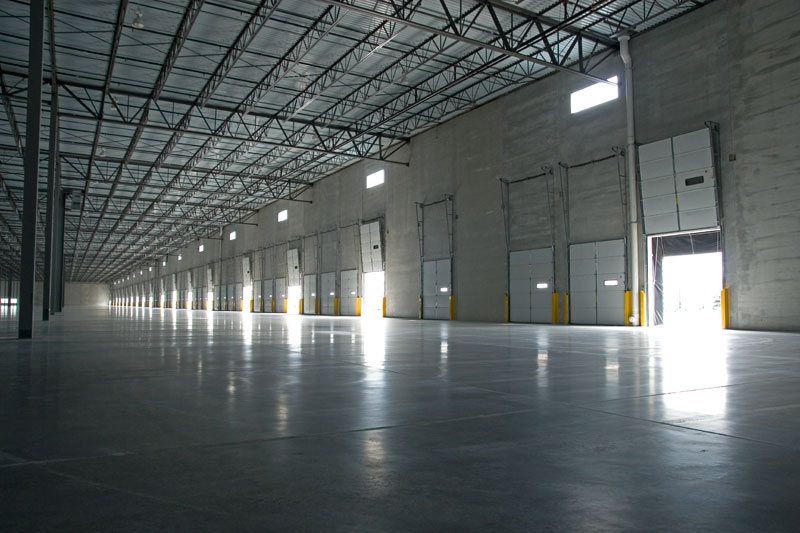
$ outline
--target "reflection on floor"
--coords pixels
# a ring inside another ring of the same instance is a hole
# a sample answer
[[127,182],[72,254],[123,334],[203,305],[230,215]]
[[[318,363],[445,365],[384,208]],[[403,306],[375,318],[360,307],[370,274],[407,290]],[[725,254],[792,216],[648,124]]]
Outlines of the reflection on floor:
[[684,337],[671,330],[459,323],[245,314],[237,312],[107,309],[68,310],[45,325],[38,322],[35,341],[0,341],[0,522],[4,529],[329,529],[400,530],[482,529],[773,530],[794,528],[800,518],[800,335],[717,331]]

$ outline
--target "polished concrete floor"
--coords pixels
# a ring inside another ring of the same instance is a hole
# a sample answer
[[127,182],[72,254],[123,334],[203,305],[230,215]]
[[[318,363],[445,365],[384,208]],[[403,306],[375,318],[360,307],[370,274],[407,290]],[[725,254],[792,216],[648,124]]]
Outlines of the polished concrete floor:
[[[800,524],[800,336],[793,334],[457,323],[150,310],[70,309],[46,325],[38,324],[34,341],[0,340],[0,530],[395,530],[625,530],[796,531]],[[0,317],[0,331],[14,330],[10,317]]]

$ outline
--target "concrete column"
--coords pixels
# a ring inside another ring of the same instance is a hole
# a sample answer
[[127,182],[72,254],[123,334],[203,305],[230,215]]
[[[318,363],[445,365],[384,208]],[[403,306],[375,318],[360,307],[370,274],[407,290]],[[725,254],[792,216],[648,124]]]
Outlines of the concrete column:
[[24,173],[23,226],[21,259],[18,336],[22,339],[31,338],[33,330],[34,293],[36,260],[36,232],[38,192],[40,132],[42,107],[44,11],[44,0],[31,0],[30,7],[29,36],[28,82],[26,136],[26,143],[24,155]]

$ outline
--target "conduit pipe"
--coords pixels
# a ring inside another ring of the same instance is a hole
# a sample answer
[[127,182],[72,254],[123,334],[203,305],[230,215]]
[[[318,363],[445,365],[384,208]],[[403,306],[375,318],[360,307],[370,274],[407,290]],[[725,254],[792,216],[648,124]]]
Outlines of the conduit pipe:
[[620,43],[620,54],[625,67],[625,88],[627,132],[627,146],[626,151],[628,186],[628,268],[632,303],[630,320],[632,325],[640,325],[640,306],[639,262],[638,255],[639,248],[638,241],[638,230],[637,211],[638,199],[636,179],[636,158],[633,83],[632,72],[633,68],[629,45],[629,35],[620,35],[618,39]]

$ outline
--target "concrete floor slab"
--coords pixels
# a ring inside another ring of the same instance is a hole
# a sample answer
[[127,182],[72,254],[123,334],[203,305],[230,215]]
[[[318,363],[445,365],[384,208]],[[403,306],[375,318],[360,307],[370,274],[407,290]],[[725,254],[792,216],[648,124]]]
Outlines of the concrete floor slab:
[[725,331],[691,335],[667,330],[458,323],[178,311],[89,308],[69,311],[42,325],[33,341],[0,340],[0,523],[8,529],[182,529],[431,530],[454,529],[617,530],[622,529],[793,530],[800,519],[796,496],[800,490],[800,357],[800,335]]

